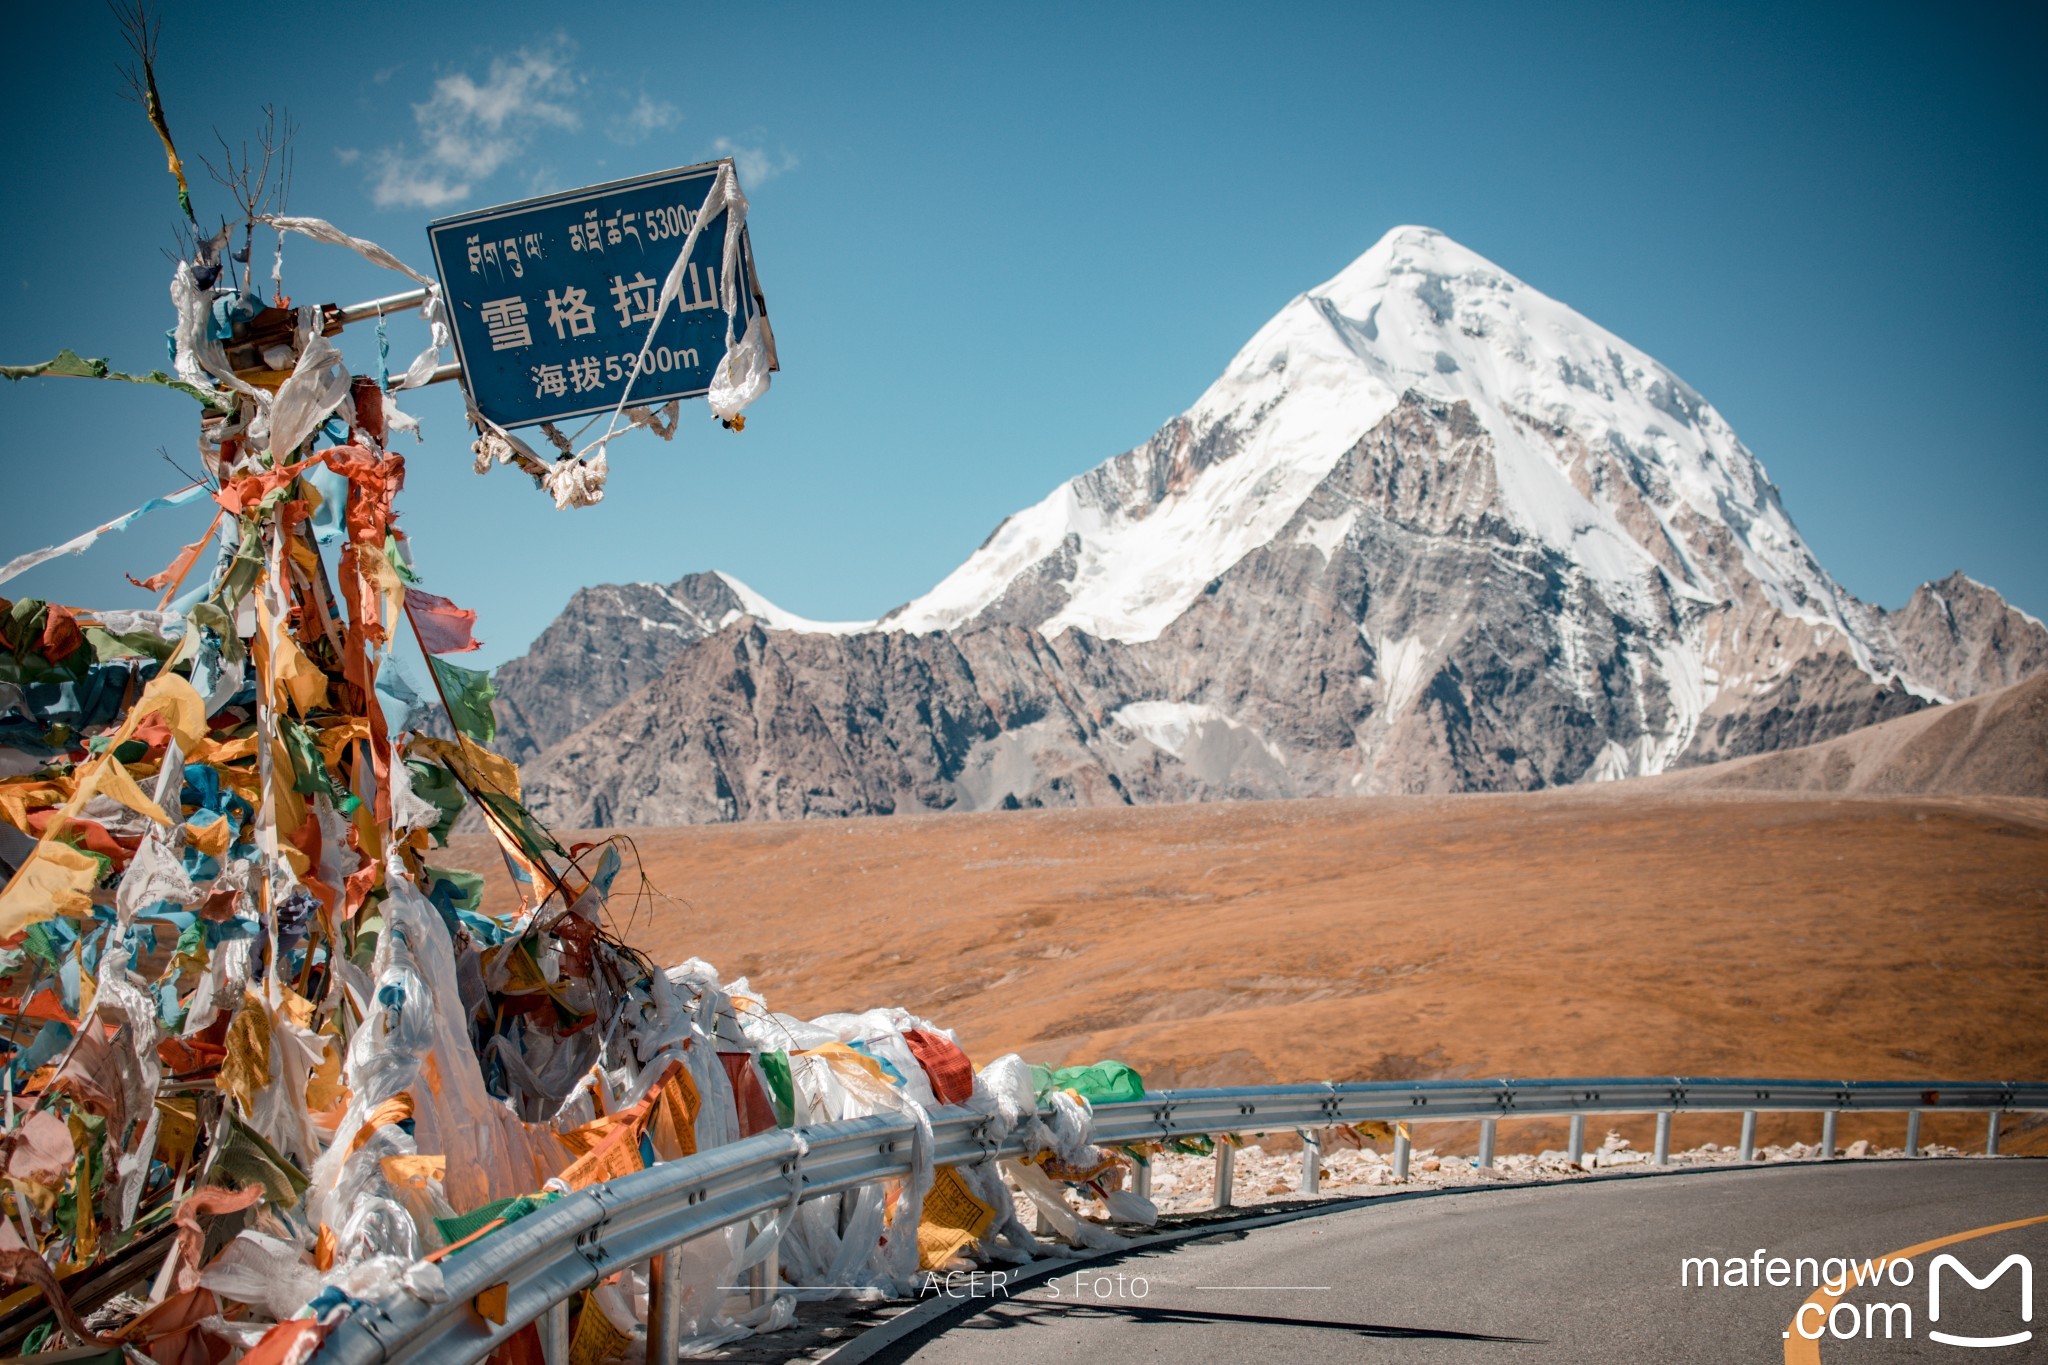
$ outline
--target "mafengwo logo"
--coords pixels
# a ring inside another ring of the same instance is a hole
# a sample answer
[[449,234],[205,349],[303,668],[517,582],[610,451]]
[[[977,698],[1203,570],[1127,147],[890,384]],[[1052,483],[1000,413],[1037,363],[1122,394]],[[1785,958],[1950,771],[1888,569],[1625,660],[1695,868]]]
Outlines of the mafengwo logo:
[[2020,1290],[2019,1317],[2023,1323],[2033,1321],[2033,1276],[2031,1262],[2021,1253],[2012,1253],[1986,1276],[1979,1278],[1955,1256],[1945,1253],[1934,1259],[1928,1271],[1928,1336],[1931,1340],[1952,1346],[1988,1348],[2022,1344],[2032,1339],[2034,1333],[2029,1329],[1993,1337],[1947,1333],[1934,1327],[1941,1315],[1942,1271],[1948,1268],[1975,1290],[1988,1290],[2009,1271],[2017,1269]]
[[[1830,1305],[1818,1295],[1801,1306],[1785,1336],[1837,1341],[1911,1339],[1916,1336],[1913,1304],[1903,1301],[1874,1301],[1845,1296],[1858,1289],[1909,1288],[1916,1273],[1911,1259],[1889,1257],[1875,1260],[1829,1260],[1815,1267],[1816,1281],[1834,1302]],[[1941,1329],[1945,1278],[1948,1285],[1948,1305],[1952,1310],[1970,1303],[1955,1297],[1960,1287],[1989,1292],[2017,1270],[2017,1324],[2003,1313],[1993,1313],[1988,1299],[1969,1313],[1981,1325],[2014,1326],[2033,1322],[2033,1267],[2025,1254],[2012,1253],[1981,1277],[1954,1254],[1943,1253],[1933,1259],[1927,1270],[1925,1336],[1930,1341],[1954,1347],[1993,1348],[2021,1345],[2034,1339],[2033,1329],[1965,1333]],[[1753,1260],[1763,1267],[1771,1284],[1786,1282],[1774,1272],[1786,1263],[1775,1258],[1765,1266],[1761,1250]],[[1791,1283],[1801,1283],[1808,1258],[1793,1263]],[[1719,1282],[1724,1286],[1767,1282],[1761,1279],[1727,1277]],[[1748,1263],[1731,1258],[1730,1270],[1738,1270]]]

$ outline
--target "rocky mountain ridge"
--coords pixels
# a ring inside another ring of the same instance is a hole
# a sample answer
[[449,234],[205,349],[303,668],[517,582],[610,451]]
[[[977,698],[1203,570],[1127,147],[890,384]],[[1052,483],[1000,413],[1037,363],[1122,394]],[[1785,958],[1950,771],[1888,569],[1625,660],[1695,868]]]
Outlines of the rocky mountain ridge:
[[1267,323],[1188,413],[1005,523],[934,591],[872,623],[802,622],[723,574],[584,590],[524,657],[499,670],[506,749],[526,759],[534,808],[558,824],[593,825],[1380,792],[1529,789],[1657,772],[1811,743],[1938,702],[2001,687],[2048,664],[2048,629],[1962,574],[1923,587],[1896,613],[1857,601],[1819,567],[1757,461],[1704,399],[1652,359],[1436,232],[1404,227]]

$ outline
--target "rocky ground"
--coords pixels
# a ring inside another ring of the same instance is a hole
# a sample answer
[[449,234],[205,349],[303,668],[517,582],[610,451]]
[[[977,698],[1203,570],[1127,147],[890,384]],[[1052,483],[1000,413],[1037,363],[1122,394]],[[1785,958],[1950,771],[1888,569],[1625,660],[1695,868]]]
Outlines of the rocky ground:
[[[1239,1208],[1415,1189],[1538,1181],[1564,1181],[1653,1163],[1653,1153],[1637,1150],[1618,1132],[1610,1132],[1600,1147],[1584,1153],[1581,1163],[1573,1163],[1565,1152],[1551,1148],[1538,1153],[1497,1153],[1493,1167],[1480,1168],[1471,1154],[1440,1153],[1429,1147],[1412,1151],[1407,1180],[1397,1179],[1391,1153],[1370,1148],[1326,1151],[1321,1162],[1321,1191],[1312,1195],[1301,1191],[1302,1159],[1299,1151],[1269,1151],[1257,1144],[1239,1148],[1233,1159],[1232,1204]],[[1162,1216],[1198,1213],[1214,1208],[1214,1157],[1163,1153],[1153,1160],[1152,1197]],[[1670,1155],[1671,1167],[1723,1166],[1740,1164],[1736,1147],[1708,1143]],[[1819,1144],[1795,1143],[1758,1148],[1754,1158],[1757,1163],[1821,1159]],[[1860,1139],[1839,1152],[1843,1159],[1904,1158],[1903,1147],[1880,1148]],[[1923,1148],[1926,1156],[1959,1156],[1959,1148],[1935,1145]],[[1084,1204],[1083,1210],[1099,1218],[1101,1206]],[[1021,1209],[1030,1216],[1028,1196],[1019,1195]]]

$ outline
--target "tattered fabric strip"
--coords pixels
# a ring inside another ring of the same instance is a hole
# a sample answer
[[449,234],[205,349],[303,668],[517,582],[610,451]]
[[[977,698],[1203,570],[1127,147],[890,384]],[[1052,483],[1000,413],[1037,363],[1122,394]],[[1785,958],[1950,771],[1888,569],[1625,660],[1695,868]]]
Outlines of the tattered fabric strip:
[[609,441],[619,434],[615,429],[619,415],[626,409],[638,376],[648,371],[652,346],[670,305],[679,298],[685,271],[706,225],[729,212],[720,286],[724,294],[727,317],[727,344],[731,346],[738,237],[745,223],[746,200],[740,192],[730,163],[722,164],[659,292],[654,316],[636,362],[628,372],[627,381],[614,408],[604,435],[579,452],[579,458],[595,450],[601,458]]
[[151,499],[139,507],[91,530],[64,542],[19,556],[0,566],[0,583],[4,583],[29,570],[57,557],[79,554],[90,548],[105,534],[126,529],[132,523],[148,513],[162,508],[184,505],[211,491],[205,483],[195,483],[174,493]]

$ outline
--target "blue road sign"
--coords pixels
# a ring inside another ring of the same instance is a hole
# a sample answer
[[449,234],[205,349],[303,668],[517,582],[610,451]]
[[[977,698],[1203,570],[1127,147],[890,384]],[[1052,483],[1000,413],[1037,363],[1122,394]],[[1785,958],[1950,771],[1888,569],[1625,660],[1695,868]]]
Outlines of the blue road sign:
[[[458,215],[429,224],[430,242],[445,295],[464,383],[481,414],[506,429],[612,410],[642,350],[662,287],[724,162],[714,162]],[[727,321],[721,271],[730,214],[722,214],[705,225],[630,398],[633,406],[703,395],[724,352]],[[766,310],[743,228],[735,337],[743,334],[746,318]]]

